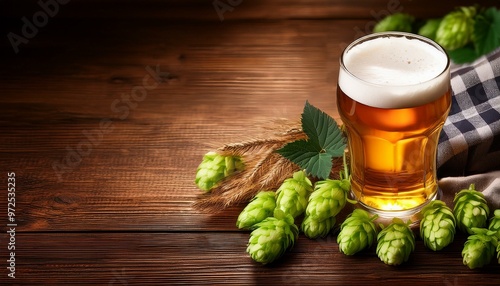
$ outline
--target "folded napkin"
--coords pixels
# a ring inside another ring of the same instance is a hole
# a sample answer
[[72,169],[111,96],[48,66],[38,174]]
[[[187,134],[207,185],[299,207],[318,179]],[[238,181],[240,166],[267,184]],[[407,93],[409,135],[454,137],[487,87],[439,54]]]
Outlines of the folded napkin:
[[452,103],[450,112],[440,135],[437,160],[439,177],[452,176],[459,176],[483,173],[492,170],[500,170],[500,49],[485,56],[470,64],[454,67],[451,71]]
[[462,177],[450,177],[442,178],[439,182],[439,186],[442,191],[442,200],[446,202],[449,207],[453,206],[453,201],[455,193],[459,192],[460,190],[469,188],[470,184],[474,184],[476,190],[480,191],[484,194],[491,212],[496,209],[500,209],[500,171],[493,171],[491,172]]
[[470,184],[475,184],[477,190],[483,192],[492,210],[500,208],[500,49],[485,56],[470,64],[453,67],[451,73],[451,84],[453,93],[451,110],[441,133],[438,148],[438,169],[439,185],[443,194],[442,198],[449,206],[453,206],[452,202],[455,194],[462,189],[468,189]]

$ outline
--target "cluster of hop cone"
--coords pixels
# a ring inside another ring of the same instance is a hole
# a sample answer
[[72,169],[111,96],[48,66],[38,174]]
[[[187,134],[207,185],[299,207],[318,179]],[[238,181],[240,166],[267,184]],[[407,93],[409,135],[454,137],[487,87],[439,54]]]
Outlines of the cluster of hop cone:
[[[312,183],[303,170],[295,172],[292,177],[285,179],[276,191],[270,190],[259,191],[238,216],[236,224],[238,228],[251,230],[247,251],[252,259],[263,264],[271,263],[280,257],[293,246],[299,234],[299,228],[295,223],[297,217],[304,215],[300,229],[306,237],[313,239],[327,236],[335,226],[337,216],[348,202],[355,203],[348,198],[350,187],[348,169],[343,169],[338,180],[326,179]],[[490,219],[490,211],[484,195],[476,190],[474,185],[470,185],[469,189],[462,190],[455,195],[453,211],[441,200],[433,201],[423,208],[420,224],[420,234],[425,246],[437,252],[452,243],[457,229],[469,234],[462,251],[463,263],[472,269],[482,267],[490,263],[496,255],[500,264],[500,209],[496,210]],[[349,256],[369,248],[376,242],[376,255],[387,265],[398,265],[408,260],[415,247],[415,237],[410,227],[411,221],[405,222],[398,218],[394,218],[389,225],[376,224],[377,215],[373,215],[361,209],[355,209],[341,224],[337,239],[340,251]],[[228,164],[228,157],[211,153],[209,158],[210,164],[205,160],[200,164],[195,181],[200,189],[207,191],[230,172],[226,169],[226,165],[234,169],[234,163]]]

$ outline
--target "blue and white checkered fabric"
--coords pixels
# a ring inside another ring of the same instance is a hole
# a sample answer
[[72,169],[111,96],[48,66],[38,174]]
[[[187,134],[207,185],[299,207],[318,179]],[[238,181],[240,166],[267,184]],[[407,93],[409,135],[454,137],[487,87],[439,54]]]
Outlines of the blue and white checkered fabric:
[[439,176],[460,176],[480,173],[492,170],[500,170],[500,48],[488,55],[482,57],[473,63],[453,68],[451,72],[451,85],[453,93],[451,110],[440,135],[437,160]]

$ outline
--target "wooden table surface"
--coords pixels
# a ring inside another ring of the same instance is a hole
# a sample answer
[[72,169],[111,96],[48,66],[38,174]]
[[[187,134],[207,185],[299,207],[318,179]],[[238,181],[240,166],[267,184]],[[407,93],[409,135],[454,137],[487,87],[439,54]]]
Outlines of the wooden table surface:
[[[439,253],[427,250],[420,239],[409,262],[396,268],[384,265],[371,250],[349,258],[340,253],[333,234],[324,239],[312,240],[300,235],[294,248],[275,264],[263,266],[252,261],[245,251],[250,232],[236,229],[235,222],[244,205],[234,206],[212,216],[191,207],[202,194],[194,184],[195,170],[205,153],[225,143],[237,142],[255,137],[276,118],[298,120],[306,100],[338,119],[335,100],[339,55],[346,44],[370,30],[376,20],[390,12],[403,11],[422,17],[436,17],[467,1],[359,1],[321,0],[295,1],[76,1],[58,1],[46,13],[37,1],[1,1],[0,84],[0,155],[2,191],[0,197],[0,285],[120,285],[177,284],[374,285],[380,283],[398,285],[499,285],[500,264],[473,271],[462,265],[461,252],[466,236],[459,234],[452,245]],[[15,218],[9,222],[7,207],[9,174],[15,181]],[[15,253],[15,279],[8,276],[11,253]]]

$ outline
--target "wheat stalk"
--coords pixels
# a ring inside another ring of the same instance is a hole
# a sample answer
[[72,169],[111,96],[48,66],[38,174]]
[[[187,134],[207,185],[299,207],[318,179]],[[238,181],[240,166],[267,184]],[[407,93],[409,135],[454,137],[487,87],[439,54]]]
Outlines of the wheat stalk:
[[[284,180],[292,176],[294,172],[300,170],[299,166],[275,152],[288,143],[298,140],[306,139],[307,135],[295,123],[282,125],[276,124],[271,124],[273,130],[278,126],[287,127],[286,131],[278,133],[269,138],[261,139],[254,139],[236,143],[227,144],[217,149],[218,153],[225,156],[241,156],[245,165],[245,169],[227,177],[217,184],[210,192],[200,197],[194,202],[193,207],[199,210],[211,213],[218,212],[234,205],[249,201],[252,198],[260,191],[278,189]],[[342,158],[336,158],[333,162],[333,167],[330,176],[332,178],[339,177],[339,172],[342,168]]]
[[216,152],[226,156],[241,156],[245,164],[245,169],[226,178],[219,183],[209,194],[198,199],[193,205],[197,209],[211,212],[215,212],[236,204],[250,200],[254,196],[261,190],[276,190],[282,182],[294,172],[300,169],[297,165],[275,152],[288,143],[293,141],[308,138],[300,128],[293,127],[271,138],[261,139],[256,139],[237,143],[227,144],[219,148]]

